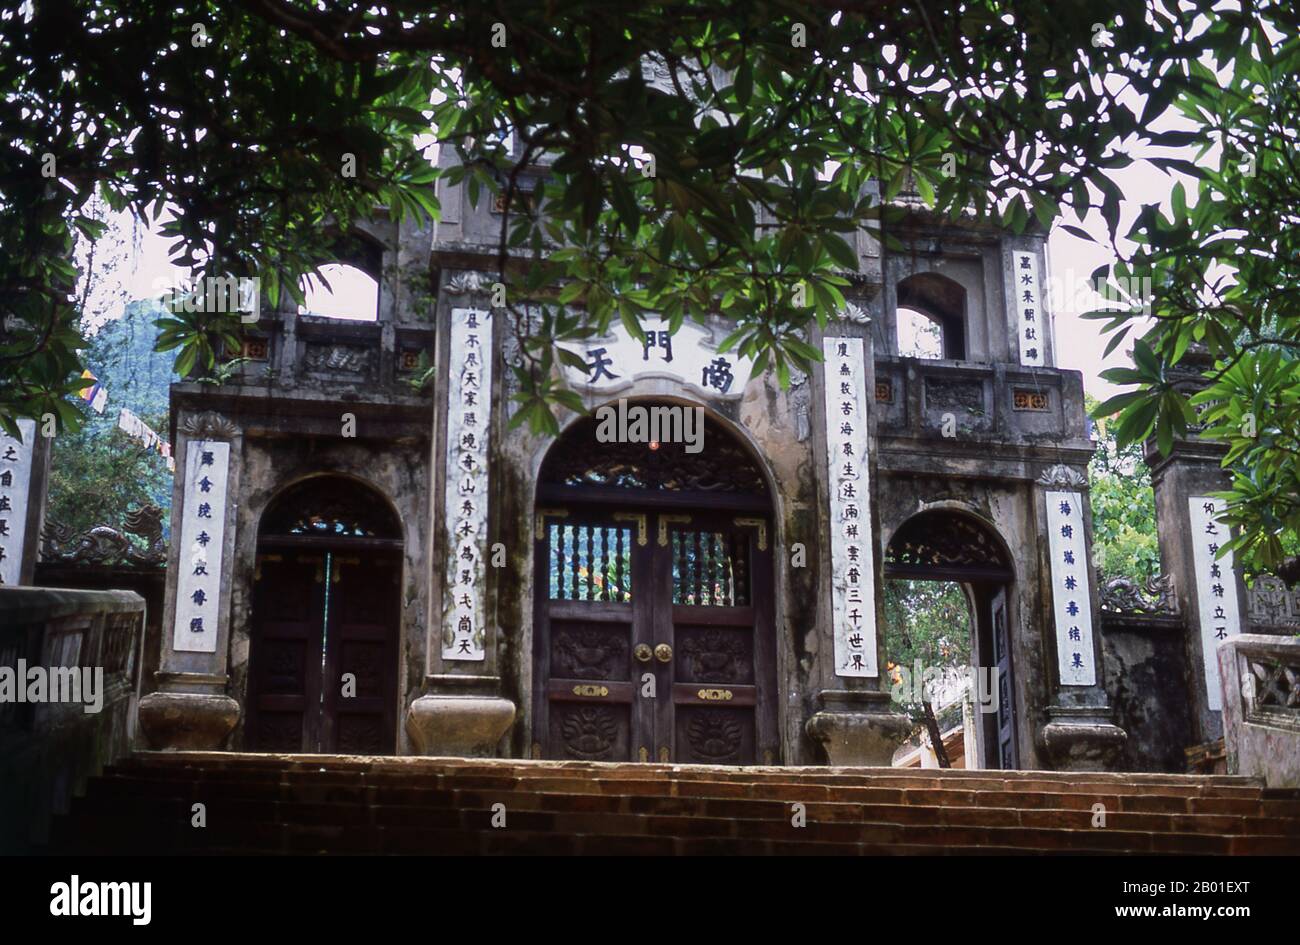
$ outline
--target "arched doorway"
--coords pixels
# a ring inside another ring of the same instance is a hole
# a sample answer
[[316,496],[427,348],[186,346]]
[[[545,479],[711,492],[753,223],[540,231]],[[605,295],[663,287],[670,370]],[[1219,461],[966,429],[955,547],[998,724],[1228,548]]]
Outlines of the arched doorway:
[[535,520],[536,589],[534,635],[533,756],[559,759],[727,764],[778,763],[771,502],[766,481],[755,459],[729,431],[691,405],[635,401],[630,408],[698,411],[703,421],[703,448],[692,454],[683,442],[603,442],[595,416],[577,422],[552,445],[540,469]]
[[402,554],[401,524],[383,496],[353,479],[319,475],[286,488],[271,502],[260,520],[252,602],[248,709],[244,740],[248,749],[285,752],[392,753],[396,751],[396,707]]
[[885,551],[884,578],[955,582],[963,586],[970,605],[973,628],[972,664],[987,678],[990,670],[997,707],[992,712],[975,705],[980,766],[991,769],[1014,769],[1019,767],[1012,662],[1007,604],[1009,588],[1015,577],[1010,557],[1000,538],[988,525],[970,515],[950,510],[928,510],[908,518],[893,534]]

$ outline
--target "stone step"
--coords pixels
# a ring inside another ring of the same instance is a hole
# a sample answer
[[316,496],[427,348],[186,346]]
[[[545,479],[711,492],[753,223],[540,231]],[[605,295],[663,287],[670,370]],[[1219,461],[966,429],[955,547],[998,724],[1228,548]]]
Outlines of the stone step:
[[[892,803],[943,806],[1048,807],[1089,811],[1099,802],[1112,812],[1191,814],[1217,813],[1243,816],[1300,817],[1300,801],[1282,798],[1194,796],[1115,793],[1113,784],[1102,793],[1061,790],[1071,785],[1047,785],[1058,790],[964,790],[953,788],[852,787],[698,781],[678,782],[461,778],[453,777],[380,779],[373,782],[300,772],[247,778],[236,772],[203,772],[182,778],[177,771],[163,776],[137,769],[114,770],[99,782],[99,789],[121,793],[146,792],[159,797],[181,789],[190,797],[242,796],[252,798],[420,803],[425,792],[469,791],[504,800],[525,792],[580,796],[704,797],[810,803]],[[115,789],[110,783],[116,779],[123,785]]]
[[800,777],[789,769],[770,769],[765,775],[723,778],[692,770],[684,776],[662,773],[657,777],[626,777],[604,768],[585,777],[574,771],[446,768],[415,771],[373,770],[369,771],[298,768],[285,770],[269,767],[152,766],[135,764],[114,766],[111,773],[137,773],[143,777],[158,779],[227,780],[232,776],[250,782],[330,784],[348,786],[425,783],[507,790],[522,784],[554,786],[557,790],[584,790],[583,785],[627,785],[619,791],[650,793],[660,791],[664,785],[673,786],[670,793],[692,790],[691,784],[723,785],[718,790],[728,796],[748,796],[754,784],[776,791],[784,790],[795,799],[832,798],[838,791],[879,785],[899,790],[1036,791],[1047,793],[1094,793],[1113,796],[1121,786],[1126,794],[1169,797],[1224,797],[1258,801],[1264,791],[1259,785],[1200,783],[1127,786],[1111,781],[1018,778],[877,777],[872,773],[829,780]]
[[[203,798],[210,824],[244,822],[329,824],[360,820],[375,825],[419,824],[430,818],[441,821],[450,813],[461,817],[461,826],[490,821],[491,806],[501,798],[469,792],[428,792],[414,803],[305,800],[272,795],[261,797],[215,794],[153,796],[128,782],[107,789],[100,785],[79,801],[80,809],[101,816],[155,817],[189,824],[194,798]],[[1090,809],[1001,807],[985,804],[970,806],[900,804],[810,803],[803,811],[809,823],[864,823],[1092,829],[1093,816]],[[517,792],[504,799],[509,814],[618,815],[674,817],[701,820],[737,818],[786,824],[792,819],[789,805],[780,801],[668,798],[638,796],[576,795]],[[1300,838],[1300,819],[1218,813],[1172,814],[1157,812],[1108,811],[1105,829],[1173,832],[1200,835],[1280,835]]]
[[[197,753],[142,753],[109,767],[54,825],[50,852],[393,853],[972,853],[1293,854],[1300,851],[1300,791],[1266,792],[1254,781],[1207,776],[1132,776],[1050,772],[928,771],[889,769],[745,768],[492,760]],[[206,804],[207,828],[191,827],[191,804]],[[493,828],[492,806],[506,804],[506,828]],[[1092,828],[1094,804],[1106,806],[1106,827]],[[795,801],[804,804],[805,826],[790,823]]]
[[1121,785],[1138,790],[1148,786],[1197,787],[1225,790],[1259,791],[1261,785],[1254,779],[1228,776],[1098,772],[1008,771],[877,768],[792,767],[750,767],[518,760],[372,756],[305,755],[211,752],[141,752],[119,764],[158,770],[175,767],[191,767],[205,770],[236,769],[241,771],[268,770],[282,773],[303,770],[315,772],[377,774],[389,772],[408,777],[421,771],[505,777],[592,777],[625,780],[657,780],[666,776],[676,780],[749,781],[778,780],[828,784],[859,781],[865,778],[929,781],[986,780],[1021,783],[1030,782]]
[[138,852],[164,851],[201,852],[216,846],[230,849],[305,852],[363,853],[385,851],[396,835],[513,834],[573,837],[642,837],[652,840],[678,839],[757,840],[779,843],[930,847],[973,846],[984,848],[1010,847],[1048,852],[1103,852],[1223,854],[1237,852],[1276,853],[1295,852],[1295,839],[1273,835],[1226,836],[1113,829],[1065,829],[1046,827],[826,822],[810,821],[800,829],[785,821],[720,818],[707,819],[634,814],[510,812],[505,828],[492,829],[490,811],[388,810],[393,822],[368,823],[354,817],[340,820],[338,811],[315,811],[320,822],[273,822],[239,819],[226,824],[214,824],[210,814],[207,828],[193,828],[185,811],[174,812],[180,816],[106,819],[103,811],[78,809],[62,820],[51,840],[52,851],[89,852],[83,841],[89,839],[90,847]]

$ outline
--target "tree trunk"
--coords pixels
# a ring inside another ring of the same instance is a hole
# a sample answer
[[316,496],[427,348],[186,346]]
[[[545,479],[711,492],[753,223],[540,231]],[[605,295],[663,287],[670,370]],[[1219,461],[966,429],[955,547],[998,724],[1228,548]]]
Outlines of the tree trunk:
[[949,760],[932,706],[929,700],[925,699],[922,704],[927,731],[935,753],[940,768],[947,769],[952,767]]

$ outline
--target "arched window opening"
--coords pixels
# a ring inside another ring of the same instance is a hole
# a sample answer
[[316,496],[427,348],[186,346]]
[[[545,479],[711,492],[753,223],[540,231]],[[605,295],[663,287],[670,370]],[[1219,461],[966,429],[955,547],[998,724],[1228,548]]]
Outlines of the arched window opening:
[[375,321],[378,317],[379,283],[375,277],[353,265],[341,263],[332,263],[321,266],[315,273],[303,277],[300,283],[306,302],[298,307],[298,314],[361,321]]
[[904,357],[935,358],[963,360],[967,357],[965,317],[966,305],[964,288],[953,280],[935,273],[920,273],[901,280],[897,287],[897,340],[899,354]]

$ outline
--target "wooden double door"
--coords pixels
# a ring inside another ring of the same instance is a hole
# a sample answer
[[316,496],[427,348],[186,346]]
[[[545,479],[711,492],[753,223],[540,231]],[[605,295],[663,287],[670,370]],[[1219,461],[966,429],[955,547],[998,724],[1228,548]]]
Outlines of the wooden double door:
[[693,510],[621,510],[571,507],[538,509],[536,517],[536,600],[533,756],[586,761],[643,761],[734,765],[779,763],[770,521],[766,516]]
[[396,715],[401,559],[399,552],[305,545],[259,551],[254,584],[245,745],[252,750],[360,754],[396,752]]

